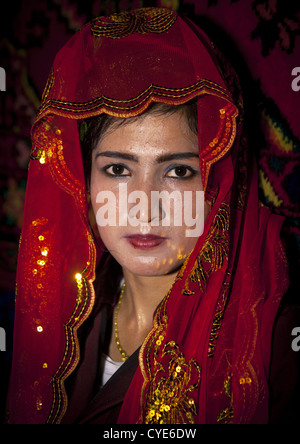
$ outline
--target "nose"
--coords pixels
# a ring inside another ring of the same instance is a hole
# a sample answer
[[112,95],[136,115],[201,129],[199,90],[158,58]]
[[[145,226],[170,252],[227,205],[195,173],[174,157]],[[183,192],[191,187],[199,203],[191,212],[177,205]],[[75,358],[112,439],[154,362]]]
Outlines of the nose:
[[144,183],[140,185],[138,190],[131,191],[128,197],[128,218],[131,223],[136,226],[141,224],[142,225],[152,224],[153,225],[158,226],[160,222],[166,215],[162,207],[160,199],[152,195],[153,187],[152,187]]

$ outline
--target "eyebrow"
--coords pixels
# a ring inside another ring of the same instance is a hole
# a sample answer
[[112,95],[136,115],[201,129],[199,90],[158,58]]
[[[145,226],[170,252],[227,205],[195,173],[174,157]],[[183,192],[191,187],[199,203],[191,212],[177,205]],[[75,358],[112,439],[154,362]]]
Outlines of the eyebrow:
[[[172,160],[177,160],[191,158],[197,158],[198,160],[199,155],[195,153],[187,152],[183,152],[185,153],[179,153],[165,154],[157,157],[156,160],[157,163],[161,163]],[[98,153],[96,154],[96,158],[101,156],[102,157],[119,158],[136,162],[140,161],[139,160],[137,156],[127,153],[120,152],[116,151],[103,151],[105,152]]]

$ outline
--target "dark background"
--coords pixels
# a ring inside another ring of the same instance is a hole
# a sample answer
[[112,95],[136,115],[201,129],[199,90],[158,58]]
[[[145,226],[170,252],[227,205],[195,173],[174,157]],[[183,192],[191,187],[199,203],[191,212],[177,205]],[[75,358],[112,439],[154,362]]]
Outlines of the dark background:
[[300,271],[300,92],[292,90],[292,69],[300,65],[300,12],[299,1],[289,0],[117,0],[16,0],[1,2],[0,33],[0,66],[6,70],[6,91],[0,91],[0,326],[7,332],[6,351],[0,351],[0,423],[3,417],[12,354],[15,281],[18,247],[21,230],[28,164],[31,151],[30,130],[35,117],[46,80],[56,53],[81,26],[94,17],[139,7],[156,6],[169,7],[187,15],[204,29],[230,60],[240,76],[251,125],[251,133],[260,141],[255,148],[259,164],[261,199],[276,212],[287,217],[284,227],[284,239],[287,249],[293,285],[293,297],[300,300],[298,278]]

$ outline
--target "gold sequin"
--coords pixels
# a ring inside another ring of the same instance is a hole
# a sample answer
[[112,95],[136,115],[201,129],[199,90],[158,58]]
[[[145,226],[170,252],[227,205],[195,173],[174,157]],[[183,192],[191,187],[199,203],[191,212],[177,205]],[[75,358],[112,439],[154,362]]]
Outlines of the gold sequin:
[[36,403],[36,407],[38,411],[42,409],[43,408],[43,404],[41,400],[39,398]]
[[45,248],[41,251],[41,253],[43,256],[47,256],[48,254],[48,250],[49,249]]
[[252,382],[252,379],[249,377],[241,377],[239,381],[240,385],[249,384],[253,383]]
[[[190,396],[192,391],[197,388],[200,381],[200,368],[195,360],[186,361],[178,346],[173,340],[163,345],[160,360],[154,359],[154,370],[150,370],[154,377],[150,379],[151,381],[146,399],[145,408],[145,417],[144,422],[150,424],[164,424],[193,423],[196,412],[196,406],[194,401]],[[162,342],[159,338],[156,342],[156,354],[159,350]]]
[[84,292],[85,291],[86,293],[86,279],[84,276],[84,274],[86,270],[86,267],[80,274],[79,272],[75,274],[75,278],[77,285],[77,303],[79,304],[82,300]]
[[40,152],[40,156],[39,160],[40,164],[45,164],[46,162],[45,154],[45,150],[43,150]]

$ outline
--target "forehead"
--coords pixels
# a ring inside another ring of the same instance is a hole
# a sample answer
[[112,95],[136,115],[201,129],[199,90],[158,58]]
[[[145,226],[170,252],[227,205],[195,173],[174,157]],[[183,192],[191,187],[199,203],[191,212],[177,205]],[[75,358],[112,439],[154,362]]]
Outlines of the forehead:
[[130,152],[134,152],[141,155],[154,155],[158,152],[177,152],[188,148],[194,152],[198,152],[198,136],[191,131],[184,113],[180,112],[176,112],[164,115],[156,114],[147,114],[134,119],[128,119],[120,124],[119,122],[112,123],[108,129],[103,134],[96,147],[98,152],[108,149],[124,150]]

